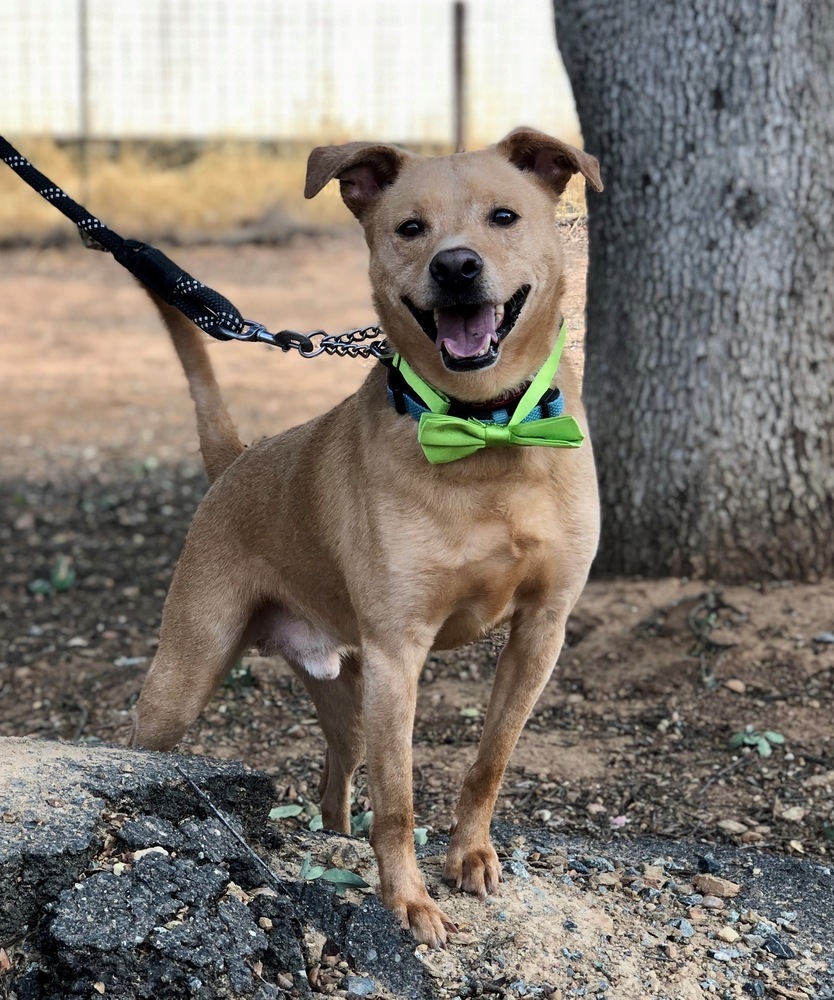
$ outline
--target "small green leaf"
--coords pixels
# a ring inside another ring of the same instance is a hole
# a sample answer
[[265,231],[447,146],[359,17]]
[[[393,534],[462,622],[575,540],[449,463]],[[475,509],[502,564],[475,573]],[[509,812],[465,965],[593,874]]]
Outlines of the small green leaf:
[[308,829],[311,831],[317,831],[323,829],[323,821],[322,816],[320,813],[313,816],[308,825]]
[[768,730],[763,733],[764,738],[768,740],[771,744],[780,745],[785,742],[785,738],[781,733],[774,731]]
[[51,583],[56,592],[62,592],[71,588],[76,578],[76,573],[69,557],[63,555],[58,557],[52,568],[50,576]]
[[368,888],[369,885],[362,877],[355,873],[344,869],[332,868],[323,871],[320,877],[324,881],[343,886],[348,886],[360,888]]
[[299,879],[310,881],[318,879],[325,871],[324,867],[319,865],[313,866],[311,862],[311,852],[307,851],[304,856],[299,874]]
[[762,757],[768,757],[772,755],[772,747],[768,740],[763,737],[761,737],[756,744],[758,752]]
[[415,828],[413,832],[414,838],[415,846],[420,847],[426,845],[428,838],[427,836],[428,832],[427,828]]
[[464,718],[478,718],[481,714],[480,709],[473,707],[466,707],[460,710],[459,715]]
[[307,851],[304,856],[299,874],[300,879],[308,881],[316,880],[321,877],[325,870],[323,866],[318,865],[314,866],[311,863],[311,852]]
[[243,663],[241,658],[235,664],[225,679],[223,683],[224,688],[238,690],[250,687],[253,683],[253,679],[250,666]]
[[28,585],[28,589],[32,594],[45,596],[51,594],[53,590],[51,583],[47,580],[40,578],[34,580]]
[[747,733],[743,732],[738,732],[733,735],[729,741],[729,749],[737,749],[746,744]]
[[354,815],[351,819],[351,834],[354,836],[359,836],[363,834],[367,834],[371,827],[373,816],[373,812],[370,810]]
[[756,731],[752,730],[745,733],[745,744],[751,746],[757,746],[763,737]]
[[303,806],[296,804],[274,807],[268,814],[270,820],[281,819],[295,817],[299,815],[303,810]]

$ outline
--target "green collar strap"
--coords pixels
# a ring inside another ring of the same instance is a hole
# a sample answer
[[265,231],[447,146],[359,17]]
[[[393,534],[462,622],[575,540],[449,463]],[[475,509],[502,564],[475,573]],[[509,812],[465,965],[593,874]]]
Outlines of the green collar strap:
[[566,338],[566,326],[563,320],[553,351],[523,394],[507,424],[503,425],[471,418],[465,419],[448,415],[451,403],[448,397],[425,382],[399,354],[391,360],[410,388],[418,395],[430,412],[423,413],[418,424],[418,440],[430,464],[441,464],[464,458],[484,448],[511,446],[515,445],[578,448],[585,438],[574,417],[565,415],[525,421],[548,390],[557,370]]

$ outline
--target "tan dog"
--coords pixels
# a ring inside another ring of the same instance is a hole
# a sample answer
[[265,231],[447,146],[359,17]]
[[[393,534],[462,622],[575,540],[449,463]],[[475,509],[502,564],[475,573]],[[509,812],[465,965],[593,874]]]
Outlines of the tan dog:
[[[507,761],[561,650],[567,617],[583,587],[598,541],[598,500],[591,448],[496,446],[447,464],[430,465],[418,444],[416,419],[391,405],[384,366],[378,364],[359,391],[324,415],[244,451],[219,394],[200,334],[177,311],[158,303],[182,359],[195,403],[202,451],[212,486],[195,515],[165,606],[159,647],[139,700],[132,743],[146,748],[171,749],[194,721],[243,650],[279,651],[305,681],[328,743],[321,789],[324,826],[349,833],[351,778],[365,754],[374,816],[371,840],[378,862],[382,900],[420,942],[439,947],[453,926],[426,890],[414,854],[411,747],[418,678],[429,650],[458,647],[508,622],[510,637],[500,657],[477,758],[467,774],[452,824],[445,880],[482,898],[498,889],[501,867],[488,835],[491,816]],[[534,130],[517,129],[489,150],[426,159],[391,146],[361,143],[315,149],[309,158],[307,197],[338,177],[343,198],[366,232],[375,305],[390,343],[430,385],[480,413],[511,406],[547,359],[558,336],[564,279],[553,205],[576,171],[601,191],[597,162],[589,155]],[[554,380],[563,395],[565,410],[584,424],[578,373],[564,358]]]

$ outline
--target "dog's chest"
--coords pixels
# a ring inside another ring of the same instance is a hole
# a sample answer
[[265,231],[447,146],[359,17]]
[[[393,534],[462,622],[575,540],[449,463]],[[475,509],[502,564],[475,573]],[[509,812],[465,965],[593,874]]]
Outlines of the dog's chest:
[[513,613],[520,592],[540,590],[558,546],[560,514],[557,501],[552,492],[538,485],[521,491],[492,486],[471,491],[468,496],[449,499],[409,520],[397,561],[400,569],[408,568],[399,578],[408,592],[408,602],[414,611],[421,605],[428,619],[440,625],[439,644],[452,646],[475,638]]

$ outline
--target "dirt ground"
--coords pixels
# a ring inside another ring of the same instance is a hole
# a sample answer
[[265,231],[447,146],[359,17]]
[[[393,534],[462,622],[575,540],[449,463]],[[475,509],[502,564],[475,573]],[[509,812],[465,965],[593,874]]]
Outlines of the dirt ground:
[[[105,256],[78,250],[18,250],[0,254],[0,353],[2,450],[0,454],[0,735],[124,742],[131,710],[153,652],[164,595],[190,518],[205,488],[185,382],[153,311],[127,275]],[[500,818],[606,839],[644,834],[739,844],[827,859],[834,848],[834,583],[721,588],[720,582],[621,580],[591,581],[570,622],[568,646],[519,743],[497,807]],[[193,274],[227,294],[245,314],[270,326],[339,331],[371,320],[364,245],[354,234],[298,239],[283,247],[196,247],[173,254]],[[273,775],[286,803],[314,798],[324,748],[312,709],[301,688],[279,661],[251,657],[223,689],[184,741],[184,749],[242,760]],[[415,790],[418,825],[445,829],[463,775],[474,755],[495,661],[494,644],[485,643],[431,659],[423,674],[415,733]],[[216,344],[210,349],[244,440],[281,430],[323,410],[359,385],[368,363],[339,359],[306,360],[252,345]],[[570,291],[566,311],[575,350],[581,350],[586,242],[582,225],[563,226]],[[760,747],[729,749],[730,738],[747,727],[782,734]],[[362,774],[356,790],[356,811],[368,808]]]

